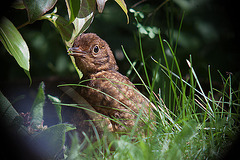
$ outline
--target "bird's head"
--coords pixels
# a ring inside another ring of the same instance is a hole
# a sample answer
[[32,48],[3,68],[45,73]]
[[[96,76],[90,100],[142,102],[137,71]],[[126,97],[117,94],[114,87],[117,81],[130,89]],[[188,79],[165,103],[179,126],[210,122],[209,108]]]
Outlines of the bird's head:
[[95,73],[106,70],[118,70],[118,65],[117,67],[116,61],[110,48],[108,44],[98,36],[96,34],[92,33],[84,33],[86,34],[82,34],[76,38],[72,47],[68,49],[68,55],[73,56],[74,56],[77,67],[82,71],[85,76],[87,76],[93,73]]

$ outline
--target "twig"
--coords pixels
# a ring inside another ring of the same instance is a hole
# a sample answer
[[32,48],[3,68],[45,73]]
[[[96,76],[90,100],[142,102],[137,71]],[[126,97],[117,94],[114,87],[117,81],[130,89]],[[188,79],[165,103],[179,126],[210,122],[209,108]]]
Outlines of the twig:
[[166,0],[158,6],[153,12],[148,14],[148,17],[152,16],[153,14],[159,10],[162,6],[166,4],[169,0]]
[[146,1],[148,0],[142,0],[138,2],[131,6],[131,8],[133,8],[137,6]]

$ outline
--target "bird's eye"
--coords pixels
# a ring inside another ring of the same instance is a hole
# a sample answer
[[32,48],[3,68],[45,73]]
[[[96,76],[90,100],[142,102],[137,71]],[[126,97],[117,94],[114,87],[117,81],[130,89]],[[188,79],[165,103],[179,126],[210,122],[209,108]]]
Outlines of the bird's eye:
[[98,53],[99,51],[99,47],[96,45],[93,50],[95,52],[93,53]]

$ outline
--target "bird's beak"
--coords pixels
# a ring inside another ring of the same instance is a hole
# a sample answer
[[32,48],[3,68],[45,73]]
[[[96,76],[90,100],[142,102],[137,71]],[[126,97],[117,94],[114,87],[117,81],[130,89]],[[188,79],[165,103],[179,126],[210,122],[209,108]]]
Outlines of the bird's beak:
[[67,52],[68,52],[68,55],[73,56],[82,56],[86,54],[86,53],[87,52],[83,51],[77,47],[73,47],[69,48]]

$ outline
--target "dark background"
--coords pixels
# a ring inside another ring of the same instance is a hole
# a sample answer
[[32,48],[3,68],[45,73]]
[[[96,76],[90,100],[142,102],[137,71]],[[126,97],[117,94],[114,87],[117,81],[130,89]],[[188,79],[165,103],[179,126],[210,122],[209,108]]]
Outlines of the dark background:
[[[240,71],[239,36],[239,16],[238,1],[212,0],[171,0],[163,6],[158,8],[165,1],[161,0],[146,0],[136,6],[137,0],[125,0],[128,7],[144,13],[145,17],[141,22],[141,25],[160,28],[162,38],[167,40],[174,49],[181,19],[184,11],[185,14],[176,53],[184,79],[188,76],[189,69],[185,60],[191,55],[193,60],[193,66],[205,91],[209,90],[208,73],[208,65],[210,65],[214,88],[215,87],[221,90],[223,86],[222,80],[218,70],[227,78],[226,72],[231,72],[233,76],[232,83],[235,90],[239,90]],[[19,30],[28,45],[30,52],[30,73],[34,82],[29,87],[29,81],[25,73],[18,65],[14,58],[8,54],[2,44],[0,44],[0,62],[1,66],[0,77],[0,89],[3,93],[11,102],[18,112],[29,112],[37,92],[37,88],[41,81],[45,81],[45,92],[54,96],[61,97],[63,93],[59,89],[57,85],[65,83],[78,83],[78,78],[77,73],[73,67],[59,33],[49,21],[45,20],[36,22],[19,29]],[[96,33],[102,38],[108,42],[113,52],[121,57],[116,59],[121,73],[126,75],[130,68],[130,65],[124,56],[121,56],[121,44],[132,61],[136,62],[138,70],[144,79],[143,66],[141,68],[138,34],[135,20],[132,13],[129,13],[130,23],[126,24],[127,21],[124,13],[121,9],[113,0],[109,0],[106,4],[105,8],[102,14],[96,14],[93,22],[87,31]],[[151,60],[151,56],[155,59],[161,61],[164,65],[164,62],[158,36],[152,39],[145,35],[142,35],[142,43],[148,71],[150,77],[158,70],[155,63]],[[11,8],[6,5],[0,5],[1,14],[7,17],[13,22],[15,26],[19,26],[27,21],[27,15],[25,10],[18,10]],[[56,114],[54,108],[46,97],[46,99],[44,123],[50,126],[56,123]],[[57,5],[59,14],[64,17],[68,17],[65,2],[58,0]],[[160,73],[156,83],[155,90],[162,87],[167,78]],[[8,142],[10,151],[15,150],[14,145],[15,139]],[[139,82],[134,73],[130,73],[129,78],[135,82]],[[234,149],[229,155],[234,155]],[[236,145],[232,148],[237,148]],[[169,59],[171,62],[171,55]]]

